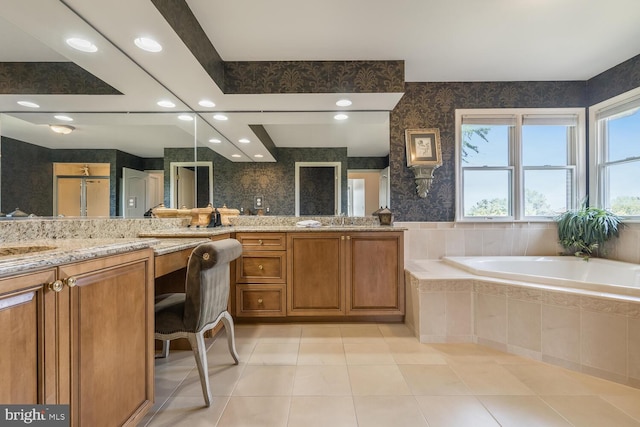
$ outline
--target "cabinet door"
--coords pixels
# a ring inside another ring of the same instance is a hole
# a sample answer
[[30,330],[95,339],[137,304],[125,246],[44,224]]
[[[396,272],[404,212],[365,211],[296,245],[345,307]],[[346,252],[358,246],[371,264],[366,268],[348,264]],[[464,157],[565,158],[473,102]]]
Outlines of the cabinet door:
[[375,232],[369,233],[351,233],[347,238],[347,315],[404,315],[403,232]]
[[308,232],[306,233],[289,233],[287,239],[288,255],[287,266],[288,270],[287,281],[287,315],[294,316],[325,316],[344,315],[345,309],[344,290],[343,243],[344,235],[339,233],[320,233]]
[[0,279],[0,363],[0,404],[35,404],[56,403],[55,366],[55,342],[54,335],[46,331],[55,332],[55,320],[53,316],[55,308],[55,292],[48,290],[48,283],[55,281],[55,269],[42,272]]
[[145,250],[59,267],[59,276],[66,284],[74,284],[70,279],[75,279],[75,286],[65,289],[69,297],[69,315],[68,328],[71,365],[71,421],[74,426],[108,426],[128,424],[135,425],[153,403],[153,262],[151,250]]

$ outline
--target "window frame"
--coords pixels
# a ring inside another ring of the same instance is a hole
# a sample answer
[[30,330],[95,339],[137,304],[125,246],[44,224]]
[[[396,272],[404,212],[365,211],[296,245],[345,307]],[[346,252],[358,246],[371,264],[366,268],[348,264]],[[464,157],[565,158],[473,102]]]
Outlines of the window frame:
[[[571,191],[569,195],[570,203],[569,209],[576,208],[587,193],[586,150],[586,108],[543,108],[537,109],[512,108],[508,109],[455,109],[455,159],[456,181],[456,221],[461,222],[554,222],[555,216],[525,216],[524,181],[525,170],[570,170],[572,175]],[[464,167],[462,160],[462,125],[464,116],[472,116],[476,120],[485,117],[489,120],[493,120],[497,117],[515,117],[515,125],[509,139],[509,165],[498,169],[512,168],[512,175],[510,185],[510,199],[508,203],[511,208],[511,215],[498,217],[464,216],[464,190],[463,171],[467,169],[495,169],[495,167]],[[522,156],[522,128],[524,116],[545,117],[552,121],[556,118],[571,116],[575,116],[576,120],[575,133],[571,144],[568,138],[567,154],[568,160],[567,165],[532,165],[524,166]]]
[[[589,176],[589,199],[591,205],[604,209],[609,208],[608,189],[608,167],[629,163],[640,162],[640,155],[617,160],[608,161],[606,140],[607,132],[606,122],[600,121],[617,115],[640,106],[640,88],[636,88],[627,92],[588,107],[589,127],[589,151],[590,155],[589,164],[590,171]],[[624,216],[625,222],[640,222],[640,215]]]

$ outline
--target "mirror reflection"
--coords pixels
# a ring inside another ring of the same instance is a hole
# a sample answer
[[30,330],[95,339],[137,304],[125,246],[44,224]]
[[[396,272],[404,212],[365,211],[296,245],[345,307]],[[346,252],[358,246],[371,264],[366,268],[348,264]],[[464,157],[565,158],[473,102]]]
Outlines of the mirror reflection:
[[[298,215],[326,213],[313,210],[303,201],[296,211],[295,163],[302,162],[339,164],[339,180],[333,198],[335,202],[319,203],[324,208],[328,208],[327,214],[369,215],[383,203],[383,190],[369,185],[348,187],[348,173],[364,171],[378,175],[388,166],[388,147],[372,156],[353,156],[344,138],[339,141],[328,133],[325,139],[330,142],[321,147],[308,147],[309,141],[302,138],[303,120],[291,112],[291,129],[282,118],[282,124],[264,126],[264,131],[276,138],[270,152],[274,160],[254,159],[246,144],[232,142],[225,136],[233,134],[223,126],[219,132],[198,113],[68,113],[73,119],[70,132],[61,135],[52,131],[50,124],[65,125],[50,113],[20,113],[0,113],[1,155],[0,210],[6,213],[17,209],[38,216],[107,216],[141,217],[152,208],[162,203],[169,207],[205,207],[209,202],[215,207],[242,209],[245,214]],[[181,164],[183,175],[193,174],[193,184],[179,192],[171,176],[173,165]],[[381,136],[388,141],[388,119],[382,120],[376,112],[375,126],[387,132]],[[317,124],[309,129],[315,141],[323,140],[316,135],[323,133]],[[74,199],[73,207],[62,206],[62,193]],[[257,195],[263,198],[264,209],[260,213],[254,206]],[[261,143],[254,133],[248,133],[252,140],[251,145]],[[375,201],[360,207],[362,198],[369,200],[374,196]]]

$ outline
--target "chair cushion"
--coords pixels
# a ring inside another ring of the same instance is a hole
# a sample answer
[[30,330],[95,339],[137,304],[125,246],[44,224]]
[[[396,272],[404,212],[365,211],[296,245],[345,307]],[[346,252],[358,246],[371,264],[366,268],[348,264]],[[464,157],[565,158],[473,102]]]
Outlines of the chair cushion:
[[155,333],[168,334],[176,332],[183,332],[187,331],[183,320],[186,295],[185,293],[173,293],[160,295],[155,298]]

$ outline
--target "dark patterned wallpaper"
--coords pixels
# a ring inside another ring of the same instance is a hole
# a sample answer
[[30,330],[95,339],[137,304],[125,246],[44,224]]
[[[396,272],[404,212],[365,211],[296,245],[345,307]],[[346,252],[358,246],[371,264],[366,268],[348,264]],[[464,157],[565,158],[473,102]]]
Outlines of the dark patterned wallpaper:
[[277,215],[295,215],[295,162],[341,162],[341,208],[346,211],[347,205],[347,157],[346,148],[331,149],[313,148],[279,148],[277,152],[278,163],[235,163],[224,160],[214,165],[214,200],[217,207],[224,203],[231,208],[242,208],[254,210],[254,196],[264,196],[264,206],[270,208],[270,214]]
[[70,94],[117,95],[122,94],[106,83],[72,62],[0,62],[0,94]]
[[640,87],[640,54],[592,78],[587,81],[588,99],[588,105],[593,105],[618,95],[635,88]]
[[52,181],[53,169],[50,149],[23,142],[2,136],[1,141],[2,158],[1,177],[1,189],[2,203],[1,210],[6,214],[19,207],[24,212],[35,214],[39,216],[51,216],[53,212],[53,185]]
[[299,169],[300,199],[300,215],[335,215],[335,192],[334,167],[304,167]]
[[225,92],[231,94],[274,93],[343,93],[402,92],[404,80],[404,61],[253,61],[251,62],[225,62]]
[[[397,221],[453,221],[455,214],[455,109],[474,108],[533,108],[556,107],[584,107],[586,103],[586,83],[579,81],[571,82],[482,82],[460,83],[405,83],[405,93],[390,116],[390,147],[391,207]],[[413,173],[406,165],[406,153],[404,135],[405,129],[439,128],[441,137],[443,165],[435,171],[433,184],[426,199],[421,199],[416,193]]]
[[348,170],[357,169],[377,169],[381,170],[389,166],[389,156],[383,157],[348,157]]

